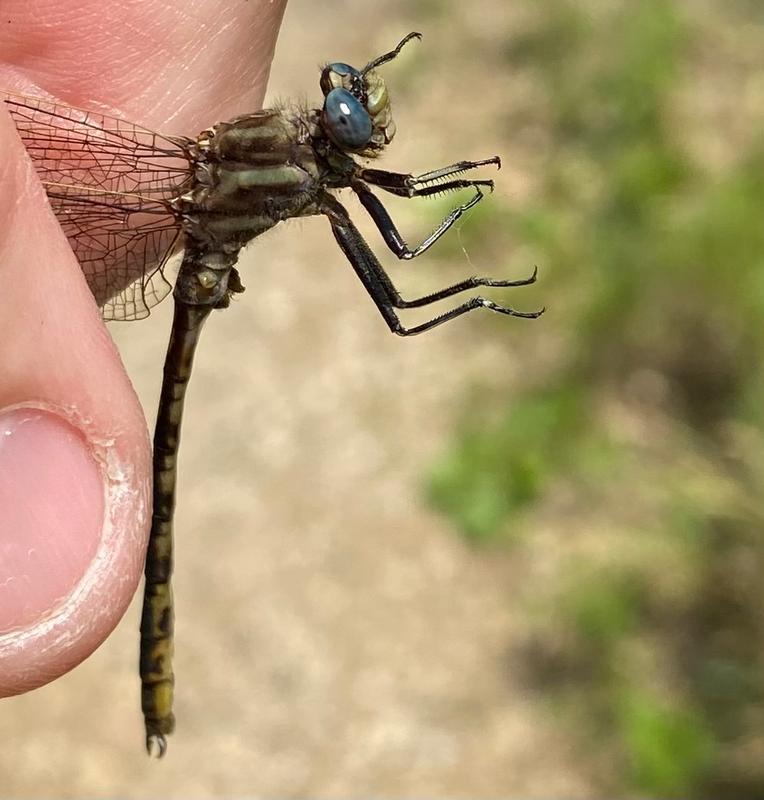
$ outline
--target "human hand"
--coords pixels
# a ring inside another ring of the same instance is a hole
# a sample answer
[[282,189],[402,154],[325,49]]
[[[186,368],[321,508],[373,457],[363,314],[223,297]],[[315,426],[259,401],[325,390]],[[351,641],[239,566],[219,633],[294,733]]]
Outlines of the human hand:
[[[103,325],[80,268],[53,215],[10,119],[0,105],[0,696],[13,695],[47,683],[77,665],[102,643],[123,615],[141,577],[151,511],[151,451],[142,411],[114,346]],[[114,114],[163,132],[192,135],[219,120],[260,107],[285,0],[226,0],[101,2],[97,1],[4,0],[0,14],[0,89],[51,96],[66,103]]]

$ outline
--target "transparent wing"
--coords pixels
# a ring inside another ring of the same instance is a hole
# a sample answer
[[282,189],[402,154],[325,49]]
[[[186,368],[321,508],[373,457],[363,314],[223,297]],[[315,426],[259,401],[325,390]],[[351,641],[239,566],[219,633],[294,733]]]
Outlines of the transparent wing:
[[46,190],[52,207],[80,263],[94,297],[101,308],[105,320],[132,320],[144,318],[173,288],[164,275],[165,266],[181,239],[180,229],[164,204],[120,195],[108,195],[79,186],[75,187],[45,184]]
[[190,139],[165,136],[112,116],[80,109],[42,98],[3,92],[0,96],[7,107],[46,190],[53,209],[80,262],[89,285],[106,319],[123,320],[143,318],[172,288],[164,273],[170,257],[182,245],[179,224],[169,202],[190,187],[193,179],[189,159]]

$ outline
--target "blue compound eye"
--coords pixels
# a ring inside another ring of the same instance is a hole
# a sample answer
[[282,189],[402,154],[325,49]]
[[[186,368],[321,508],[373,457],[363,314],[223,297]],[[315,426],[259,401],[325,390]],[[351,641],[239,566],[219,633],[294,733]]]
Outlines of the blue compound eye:
[[322,71],[320,82],[321,90],[326,97],[332,89],[339,88],[344,88],[349,89],[355,85],[360,85],[362,81],[362,75],[357,69],[347,64],[340,62],[336,62],[326,66]]
[[334,143],[344,150],[355,151],[361,150],[369,143],[372,133],[372,121],[364,106],[348,90],[337,88],[330,91],[325,98],[322,120],[324,128]]

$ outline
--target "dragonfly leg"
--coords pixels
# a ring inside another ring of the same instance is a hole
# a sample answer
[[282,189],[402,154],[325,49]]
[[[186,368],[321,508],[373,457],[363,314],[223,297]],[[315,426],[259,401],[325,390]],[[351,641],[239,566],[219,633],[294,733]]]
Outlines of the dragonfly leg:
[[[478,203],[484,196],[481,186],[493,191],[494,185],[493,180],[473,180],[460,178],[446,181],[442,180],[482,165],[495,164],[500,166],[500,158],[495,157],[479,161],[463,161],[417,176],[362,168],[357,171],[357,178],[351,182],[351,186],[372,218],[391,251],[401,260],[409,260],[425,252],[468,210]],[[454,208],[422,243],[411,249],[403,239],[380,200],[373,194],[364,181],[396,195],[408,198],[429,196],[472,187],[476,192],[469,201]]]
[[[426,306],[468,290],[480,287],[498,287],[503,288],[530,285],[536,281],[538,271],[536,267],[529,278],[512,281],[496,280],[474,276],[442,289],[415,299],[405,300],[398,294],[378,261],[378,266],[389,285],[388,291],[394,306],[401,309],[416,308]],[[533,318],[539,316],[541,312],[513,312],[512,315]],[[488,307],[490,301],[479,299]]]
[[[362,182],[355,182],[352,187],[356,193],[377,227],[390,250],[400,259],[409,260],[420,255],[430,248],[464,213],[478,203],[484,196],[479,185],[488,184],[492,187],[492,182],[472,182],[460,181],[460,188],[474,186],[475,194],[471,200],[453,209],[442,221],[439,225],[422,243],[411,249],[402,237],[389,214],[380,200]],[[525,279],[518,282],[500,283],[505,286],[522,285],[533,282],[533,279]],[[433,191],[440,191],[442,187],[430,187]]]
[[[404,336],[420,333],[478,308],[485,308],[491,311],[517,317],[536,318],[544,311],[522,312],[500,305],[481,297],[474,297],[461,305],[437,317],[411,328],[404,327],[395,310],[425,306],[472,288],[483,285],[505,285],[501,282],[487,283],[487,279],[471,278],[431,294],[410,301],[402,298],[382,266],[350,219],[344,207],[332,198],[326,197],[323,208],[324,212],[329,218],[335,238],[392,332]],[[535,280],[535,275],[522,282],[526,284]]]
[[481,166],[495,165],[500,169],[501,163],[499,156],[495,156],[490,158],[476,161],[462,161],[418,175],[391,172],[384,170],[360,168],[355,171],[356,177],[364,182],[372,184],[384,190],[400,196],[409,197],[414,197],[462,187],[452,184],[476,185],[493,185],[492,181],[472,181],[465,179],[443,182],[443,179],[466,172]]

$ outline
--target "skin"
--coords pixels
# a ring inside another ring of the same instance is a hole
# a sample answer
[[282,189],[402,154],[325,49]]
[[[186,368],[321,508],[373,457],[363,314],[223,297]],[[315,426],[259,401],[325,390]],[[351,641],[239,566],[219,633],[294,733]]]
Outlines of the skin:
[[[88,656],[109,635],[123,614],[141,578],[150,518],[151,455],[146,420],[76,261],[47,204],[46,198],[9,118],[0,104],[0,507],[0,696],[15,695],[54,680]],[[50,96],[72,105],[94,108],[165,132],[193,135],[210,124],[261,107],[277,33],[286,0],[129,0],[118,3],[99,0],[3,0],[0,12],[0,88]]]

